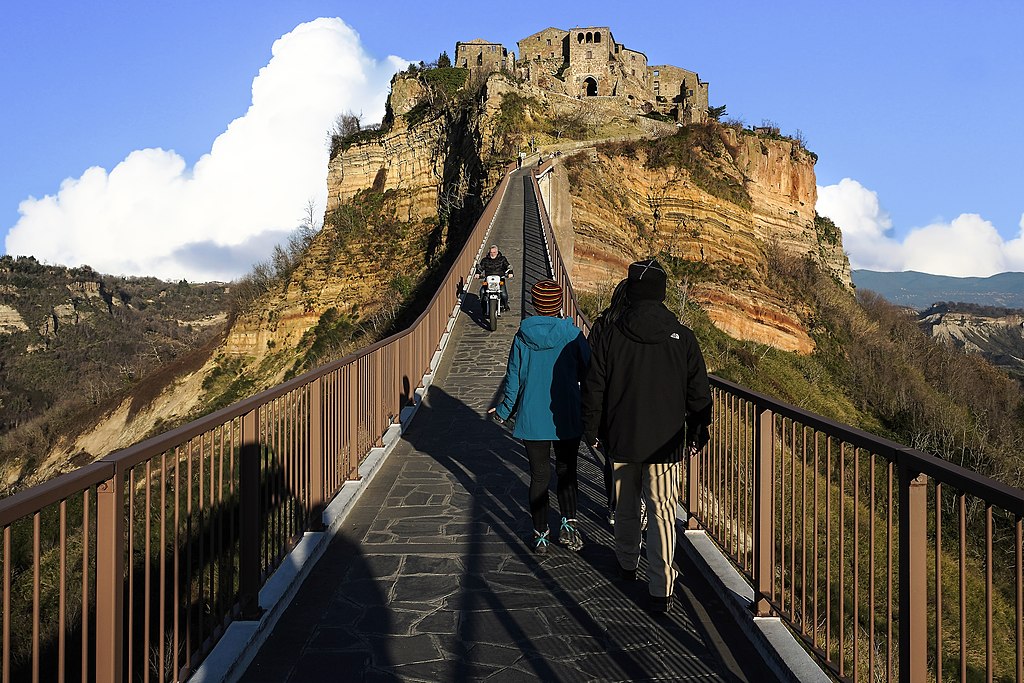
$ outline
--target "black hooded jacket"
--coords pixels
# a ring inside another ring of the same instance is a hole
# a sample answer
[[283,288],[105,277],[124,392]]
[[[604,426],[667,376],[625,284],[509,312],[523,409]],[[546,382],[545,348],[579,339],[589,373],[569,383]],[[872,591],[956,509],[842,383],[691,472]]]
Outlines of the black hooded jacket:
[[594,443],[600,427],[607,451],[615,461],[655,463],[678,462],[687,443],[703,446],[707,438],[706,426],[710,423],[712,402],[704,359],[692,331],[680,323],[662,302],[650,300],[635,301],[617,322],[606,327],[592,346],[591,365],[583,387],[584,435],[588,443]]

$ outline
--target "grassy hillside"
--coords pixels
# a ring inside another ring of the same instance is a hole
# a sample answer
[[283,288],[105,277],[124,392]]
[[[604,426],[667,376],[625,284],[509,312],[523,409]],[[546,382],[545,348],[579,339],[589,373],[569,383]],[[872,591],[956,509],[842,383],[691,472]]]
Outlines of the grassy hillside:
[[196,363],[196,351],[222,335],[228,310],[228,288],[223,284],[168,283],[154,278],[120,277],[98,274],[87,266],[73,269],[42,265],[31,257],[0,257],[0,304],[19,315],[24,327],[8,326],[0,336],[0,462],[5,463],[10,478],[47,452],[61,436],[77,433],[129,393],[145,386],[158,373]]

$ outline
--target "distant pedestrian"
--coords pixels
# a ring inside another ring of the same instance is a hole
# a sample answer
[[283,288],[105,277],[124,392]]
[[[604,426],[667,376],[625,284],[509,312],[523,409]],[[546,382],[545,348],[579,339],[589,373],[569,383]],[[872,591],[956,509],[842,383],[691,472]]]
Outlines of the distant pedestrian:
[[616,497],[615,550],[623,579],[636,579],[641,547],[640,501],[645,498],[650,517],[647,533],[648,583],[652,611],[665,612],[671,608],[677,571],[673,567],[676,538],[675,527],[681,459],[684,453],[695,453],[707,442],[712,404],[705,363],[693,333],[664,306],[667,275],[655,258],[630,264],[625,292],[630,304],[619,320],[603,329],[594,344],[591,365],[583,389],[583,415],[587,442],[599,446],[598,433],[606,434],[604,444],[613,459],[613,475]]
[[502,421],[517,413],[513,435],[523,440],[530,464],[531,477],[529,495],[529,505],[534,529],[532,543],[534,549],[539,555],[547,552],[549,541],[549,510],[550,454],[553,446],[555,455],[556,487],[559,509],[562,517],[558,541],[574,551],[582,549],[584,543],[577,524],[577,463],[580,440],[583,430],[581,415],[581,381],[585,377],[590,357],[590,347],[580,330],[567,318],[561,317],[562,291],[558,284],[550,280],[541,280],[531,288],[531,299],[537,314],[523,320],[510,349],[501,402],[488,411]]

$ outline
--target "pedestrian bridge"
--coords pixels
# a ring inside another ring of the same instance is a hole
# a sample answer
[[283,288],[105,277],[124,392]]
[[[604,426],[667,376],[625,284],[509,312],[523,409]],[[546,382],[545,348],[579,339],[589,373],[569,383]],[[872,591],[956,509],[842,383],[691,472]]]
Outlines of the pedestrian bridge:
[[[645,583],[619,580],[597,456],[581,449],[580,519],[587,546],[578,554],[557,546],[544,558],[531,553],[526,498],[529,470],[522,445],[485,416],[503,378],[505,358],[532,282],[550,276],[565,288],[567,314],[587,330],[546,212],[550,162],[507,174],[427,309],[409,330],[216,413],[0,502],[2,535],[2,680],[199,681],[451,681],[826,680],[1024,680],[1023,493],[922,453],[713,378],[716,405],[711,444],[684,464],[677,604],[667,616],[644,611]],[[494,333],[485,330],[470,274],[485,245],[496,242],[516,268],[511,309]]]

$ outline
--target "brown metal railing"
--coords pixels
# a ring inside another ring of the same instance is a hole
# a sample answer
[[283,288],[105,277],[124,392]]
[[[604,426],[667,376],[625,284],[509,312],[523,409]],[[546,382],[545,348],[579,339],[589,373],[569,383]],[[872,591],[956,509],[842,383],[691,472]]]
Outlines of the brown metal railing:
[[95,463],[0,501],[0,527],[3,531],[0,654],[0,681],[180,681],[188,678],[233,620],[259,618],[258,590],[305,531],[322,529],[322,509],[346,481],[358,479],[358,463],[398,418],[430,366],[510,180],[506,174],[426,310],[403,332],[215,413],[111,455]]
[[[830,420],[712,376],[715,416],[709,446],[685,463],[682,491],[691,529],[703,528],[754,587],[753,614],[780,616],[829,672],[844,681],[1024,681],[1024,492],[924,453]],[[566,311],[584,331],[590,324],[579,308],[542,199],[538,201],[554,278],[566,290]]]

